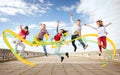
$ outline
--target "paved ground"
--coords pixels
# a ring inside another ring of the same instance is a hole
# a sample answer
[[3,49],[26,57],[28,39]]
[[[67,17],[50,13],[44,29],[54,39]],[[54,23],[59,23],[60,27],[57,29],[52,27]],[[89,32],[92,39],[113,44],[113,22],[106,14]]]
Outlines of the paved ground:
[[65,58],[64,62],[61,63],[59,57],[52,55],[54,56],[48,56],[47,58],[43,57],[39,57],[27,59],[28,60],[35,62],[37,65],[33,67],[31,67],[22,63],[23,62],[17,61],[12,61],[1,63],[0,64],[0,75],[120,75],[120,64],[110,63],[112,62],[107,63],[107,66],[105,67],[101,67],[100,63],[102,62],[94,60],[93,60],[80,57],[73,57],[73,56],[69,58],[70,59]]

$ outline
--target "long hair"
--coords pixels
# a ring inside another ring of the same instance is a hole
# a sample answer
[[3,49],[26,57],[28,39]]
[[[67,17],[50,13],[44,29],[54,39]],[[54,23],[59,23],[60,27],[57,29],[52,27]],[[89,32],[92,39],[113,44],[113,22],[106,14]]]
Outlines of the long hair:
[[27,36],[29,34],[29,30],[28,26],[25,26],[24,29],[27,29],[26,34]]
[[62,29],[59,29],[63,31],[63,33],[62,31],[63,36],[68,36],[64,33],[67,33],[69,31]]

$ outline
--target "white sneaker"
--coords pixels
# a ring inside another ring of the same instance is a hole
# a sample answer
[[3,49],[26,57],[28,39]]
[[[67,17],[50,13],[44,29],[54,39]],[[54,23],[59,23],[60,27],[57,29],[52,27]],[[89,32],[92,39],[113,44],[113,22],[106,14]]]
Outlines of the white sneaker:
[[85,49],[89,46],[87,45],[89,44],[85,45],[84,49]]

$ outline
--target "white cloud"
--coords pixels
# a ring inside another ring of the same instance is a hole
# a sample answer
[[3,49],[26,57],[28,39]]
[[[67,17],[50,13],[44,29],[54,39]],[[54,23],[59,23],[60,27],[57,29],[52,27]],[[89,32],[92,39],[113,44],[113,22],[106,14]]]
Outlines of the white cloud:
[[59,8],[55,8],[59,11],[62,9]]
[[69,7],[65,6],[62,6],[61,9],[62,10],[66,12],[69,12],[75,9],[76,7],[77,6],[73,5]]
[[34,24],[30,24],[32,25],[29,25],[29,29],[38,29],[39,27],[39,25]]
[[[28,15],[33,15],[38,14],[36,15],[41,14],[47,13],[45,12],[49,10],[52,5],[53,7],[53,4],[48,1],[47,3],[38,4],[40,3],[36,4],[34,4],[28,3],[23,0],[0,0],[0,15],[12,15],[12,16],[17,14]],[[41,1],[42,3],[42,0]],[[44,3],[44,0],[43,1]]]
[[44,0],[38,0],[42,3],[44,3]]
[[[119,48],[120,48],[119,46],[120,42],[119,43],[120,38],[118,37],[120,34],[120,30],[119,32],[120,24],[119,26],[120,18],[119,20],[120,14],[119,16],[120,10],[119,11],[120,5],[120,0],[111,0],[107,1],[103,0],[81,0],[81,2],[78,7],[77,6],[76,12],[80,14],[81,13],[87,15],[85,14],[89,15],[89,22],[92,24],[96,22],[96,20],[101,19],[104,21],[104,24],[107,24],[108,22],[112,22],[112,25],[106,28],[109,34],[108,33],[108,37],[114,41],[118,49]],[[89,29],[88,28],[84,29],[87,30],[87,33],[93,33],[95,32],[91,31],[93,29]],[[92,25],[95,26],[97,25]]]
[[0,18],[0,22],[7,22],[11,19],[6,18]]
[[[42,22],[40,23],[46,24],[47,29],[55,29],[57,24],[57,21],[45,21],[47,22]],[[62,27],[67,27],[67,24],[63,22],[60,22],[59,26]]]

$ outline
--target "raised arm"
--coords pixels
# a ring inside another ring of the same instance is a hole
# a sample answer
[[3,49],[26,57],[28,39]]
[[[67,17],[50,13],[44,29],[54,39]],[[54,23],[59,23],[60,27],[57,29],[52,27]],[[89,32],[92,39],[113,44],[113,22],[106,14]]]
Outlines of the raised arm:
[[21,24],[20,27],[21,31],[23,29]]
[[58,19],[57,24],[56,32],[58,33],[59,27],[59,25],[60,21]]
[[106,25],[104,26],[106,27],[111,25],[112,23],[111,22]]
[[73,18],[73,14],[70,15],[70,20],[72,24],[74,23]]
[[96,30],[98,29],[90,25],[85,24],[85,25],[94,29]]

